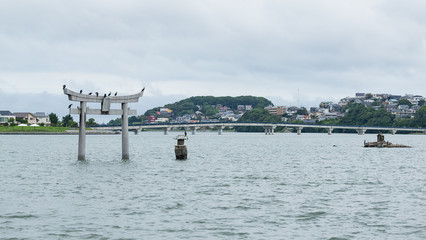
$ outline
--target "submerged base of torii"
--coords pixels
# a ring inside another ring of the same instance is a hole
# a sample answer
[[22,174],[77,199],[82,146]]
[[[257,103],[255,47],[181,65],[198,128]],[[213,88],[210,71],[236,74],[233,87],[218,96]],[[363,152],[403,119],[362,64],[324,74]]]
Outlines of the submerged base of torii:
[[[138,102],[139,98],[143,96],[143,90],[139,93],[126,96],[97,96],[84,94],[72,91],[64,87],[64,94],[68,95],[70,101],[80,101],[80,107],[74,108],[70,108],[70,114],[79,114],[80,118],[79,127],[78,158],[78,160],[86,160],[85,153],[86,155],[86,118],[87,114],[92,115],[122,115],[122,160],[129,160],[129,144],[128,121],[128,115],[137,115],[136,110],[130,110],[128,107],[128,103],[133,102]],[[91,109],[87,107],[87,102],[101,103],[101,109]],[[121,103],[121,109],[110,109],[111,103]]]

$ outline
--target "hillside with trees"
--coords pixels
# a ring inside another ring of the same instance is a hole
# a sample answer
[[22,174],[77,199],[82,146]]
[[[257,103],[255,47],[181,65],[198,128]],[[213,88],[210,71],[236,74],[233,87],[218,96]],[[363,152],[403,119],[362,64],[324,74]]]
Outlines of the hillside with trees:
[[[388,112],[382,107],[377,110],[371,107],[367,107],[363,104],[351,104],[346,107],[347,111],[345,115],[340,119],[335,119],[332,124],[337,125],[360,126],[372,126],[395,127],[426,127],[426,106],[422,106],[414,115],[413,118],[406,119],[398,118]],[[323,123],[330,124],[330,122],[320,122]]]
[[[165,117],[169,119],[169,121],[185,115],[190,115],[192,119],[203,120],[210,120],[214,119],[222,121],[230,121],[223,118],[223,115],[232,115],[233,112],[235,116],[240,116],[247,111],[247,107],[254,109],[258,108],[263,109],[268,106],[273,105],[271,101],[263,97],[247,96],[230,97],[230,96],[219,97],[207,96],[197,96],[193,97],[190,97],[174,103],[167,104],[162,107],[158,107],[147,110],[143,115],[129,117],[129,125],[143,123],[147,121],[148,116]],[[121,125],[121,119],[117,118],[110,121],[107,125]],[[171,111],[169,112],[160,112],[161,109],[166,109]],[[238,109],[243,106],[244,110]],[[220,111],[225,111],[221,113]]]
[[[418,95],[409,95],[403,96],[384,94],[367,94],[363,96],[358,94],[355,98],[349,97],[340,100],[339,105],[332,102],[321,102],[318,109],[314,107],[309,109],[294,106],[288,107],[282,115],[274,115],[273,103],[266,98],[250,96],[228,97],[199,96],[187,98],[177,102],[148,110],[144,115],[129,117],[129,124],[167,122],[174,123],[217,122],[278,122],[310,124],[361,126],[405,127],[426,128],[426,108],[424,98]],[[235,131],[263,131],[263,129],[254,127],[237,127]],[[115,120],[111,120],[109,124],[120,125],[122,120],[118,118]],[[303,131],[320,132],[324,129],[304,129]]]
[[[214,106],[220,105],[229,107],[233,110],[237,110],[239,105],[250,105],[254,108],[263,108],[270,105],[274,105],[271,101],[263,97],[245,96],[232,97],[228,96],[223,97],[203,96],[194,96],[196,97],[191,97],[172,104],[168,104],[163,107],[167,108],[171,110],[175,116],[181,116],[185,114],[192,114],[198,111],[202,112],[205,116],[211,116],[215,115],[218,111]],[[159,111],[161,107],[157,107],[149,110],[145,112],[145,116],[151,115],[155,115]]]

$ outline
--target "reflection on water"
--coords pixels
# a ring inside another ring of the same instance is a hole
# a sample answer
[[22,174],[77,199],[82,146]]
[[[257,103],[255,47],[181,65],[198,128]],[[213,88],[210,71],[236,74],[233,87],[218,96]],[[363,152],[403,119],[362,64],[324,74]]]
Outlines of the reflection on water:
[[121,161],[121,135],[87,136],[87,162],[77,161],[77,136],[1,136],[0,175],[0,235],[4,238],[53,239],[138,239],[142,236],[147,239],[209,238],[266,239],[296,238],[301,239],[379,239],[400,238],[426,239],[426,163],[426,136],[390,135],[385,137],[390,141],[414,146],[410,149],[363,149],[363,140],[374,141],[376,135],[314,134],[276,134],[271,136],[253,133],[225,133],[219,136],[215,133],[199,132],[194,136],[189,134],[187,161],[174,161],[174,133],[165,136],[160,132],[143,132],[138,135],[130,135],[130,161]]

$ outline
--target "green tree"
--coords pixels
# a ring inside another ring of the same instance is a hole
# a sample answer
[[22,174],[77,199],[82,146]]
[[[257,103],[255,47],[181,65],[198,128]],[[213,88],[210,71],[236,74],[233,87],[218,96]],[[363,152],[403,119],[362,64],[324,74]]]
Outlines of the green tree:
[[53,112],[49,114],[49,118],[52,126],[58,126],[58,120],[59,122],[58,116],[54,113]]
[[419,101],[418,104],[420,106],[424,106],[425,104],[425,99],[424,101],[423,99]]
[[413,104],[407,99],[400,99],[398,102],[398,106],[401,105],[407,105],[411,108]]
[[16,126],[15,119],[13,118],[9,118],[7,122],[8,122],[8,126],[12,126],[10,127]]
[[210,107],[205,110],[205,115],[210,117],[216,115],[219,111],[217,109]]
[[97,126],[100,125],[96,123],[94,118],[89,118],[86,124],[88,126]]
[[413,122],[414,119],[402,119],[400,118],[395,120],[393,126],[396,127],[412,127],[414,123],[413,124],[414,120]]
[[370,105],[375,106],[380,106],[380,102],[377,100],[376,100]]
[[384,108],[379,108],[381,109],[372,112],[372,117],[367,121],[366,125],[371,126],[392,126],[394,122],[394,117],[390,112],[386,112]]
[[390,112],[386,112],[383,107],[377,110],[371,107],[367,108],[364,104],[353,104],[348,108],[348,112],[345,115],[340,121],[341,125],[368,126],[392,126],[394,123],[394,116]]
[[418,127],[425,128],[426,126],[426,106],[422,106],[415,114],[413,120],[413,127]]
[[306,108],[303,107],[299,109],[298,108],[297,113],[299,115],[308,115],[308,112]]
[[69,114],[65,116],[62,119],[62,126],[65,127],[71,127],[71,126],[74,121],[71,115]]
[[121,118],[117,118],[112,120],[111,120],[106,124],[109,125],[121,125],[122,121]]

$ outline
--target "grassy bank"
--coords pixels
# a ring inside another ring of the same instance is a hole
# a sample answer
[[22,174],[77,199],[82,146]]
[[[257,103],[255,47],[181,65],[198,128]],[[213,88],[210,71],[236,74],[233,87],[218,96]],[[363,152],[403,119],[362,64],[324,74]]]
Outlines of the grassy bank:
[[22,126],[17,126],[9,127],[1,126],[0,128],[0,132],[66,132],[66,130],[70,130],[72,128],[64,127],[51,127],[43,126],[45,127],[39,126],[40,127]]

